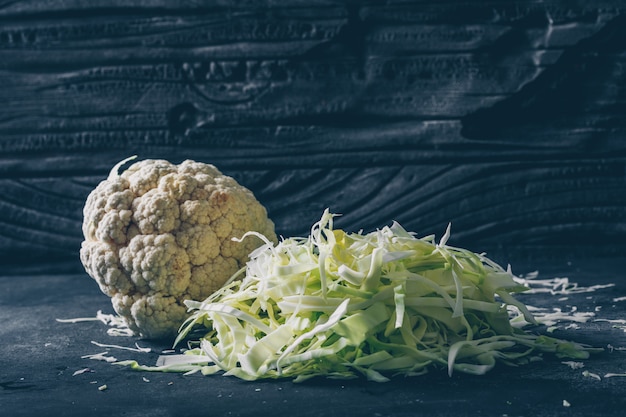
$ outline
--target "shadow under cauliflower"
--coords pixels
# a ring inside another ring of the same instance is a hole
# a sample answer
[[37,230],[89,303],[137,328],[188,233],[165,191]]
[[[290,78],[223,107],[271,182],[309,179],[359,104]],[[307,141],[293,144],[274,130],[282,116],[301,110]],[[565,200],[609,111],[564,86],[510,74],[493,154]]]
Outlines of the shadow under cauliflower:
[[267,217],[267,212],[250,191],[212,165],[188,160],[176,165],[164,160],[144,160],[133,164],[121,173],[117,172],[128,159],[117,164],[106,179],[91,192],[85,203],[83,227],[84,240],[80,252],[81,261],[87,272],[98,284],[101,290],[110,297],[115,311],[126,320],[130,329],[146,339],[173,338],[188,315],[183,300],[188,299],[204,299],[217,290],[247,262],[249,254],[264,242],[255,238],[248,238],[241,242],[232,241],[249,231],[255,231],[276,242],[274,223]]

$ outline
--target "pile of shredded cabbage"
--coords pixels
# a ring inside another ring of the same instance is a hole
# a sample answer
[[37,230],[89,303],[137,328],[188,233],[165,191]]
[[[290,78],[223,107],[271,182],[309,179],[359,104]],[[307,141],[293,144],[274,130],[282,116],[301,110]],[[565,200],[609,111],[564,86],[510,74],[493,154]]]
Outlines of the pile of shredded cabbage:
[[499,362],[514,365],[526,363],[544,352],[563,358],[585,359],[593,349],[585,345],[526,332],[511,323],[521,319],[526,323],[537,323],[526,306],[511,295],[528,289],[514,275],[483,255],[446,245],[450,232],[449,228],[437,244],[433,235],[419,239],[396,223],[370,233],[348,233],[333,228],[333,214],[326,210],[307,238],[287,238],[274,245],[261,235],[249,233],[265,240],[265,244],[253,252],[247,265],[222,288],[204,301],[185,301],[192,314],[182,327],[176,342],[188,341],[189,349],[184,354],[160,356],[156,366],[139,365],[136,361],[117,362],[139,370],[194,372],[231,375],[247,380],[287,377],[297,382],[316,376],[351,378],[363,375],[370,380],[382,382],[395,375],[414,376],[437,368],[483,375]]

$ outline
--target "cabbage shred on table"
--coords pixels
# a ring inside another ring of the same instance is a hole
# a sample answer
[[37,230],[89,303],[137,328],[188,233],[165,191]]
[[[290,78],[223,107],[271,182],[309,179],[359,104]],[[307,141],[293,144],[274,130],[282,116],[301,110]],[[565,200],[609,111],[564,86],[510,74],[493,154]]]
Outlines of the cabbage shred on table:
[[352,378],[361,374],[374,381],[385,381],[393,375],[419,375],[436,368],[482,375],[499,363],[523,364],[548,351],[559,357],[586,358],[593,349],[587,346],[542,335],[531,334],[510,324],[512,320],[536,323],[528,309],[511,295],[528,289],[510,272],[483,255],[446,245],[450,232],[449,228],[437,244],[433,235],[419,239],[396,223],[370,233],[348,233],[333,228],[333,215],[327,209],[308,237],[287,238],[274,245],[269,241],[253,252],[247,265],[223,287],[204,301],[185,301],[193,313],[181,329],[176,342],[188,341],[190,349],[183,355],[162,356],[154,367],[140,365],[133,361],[119,362],[137,369],[148,370],[214,373],[223,372],[246,380],[286,377],[301,381],[311,377]]

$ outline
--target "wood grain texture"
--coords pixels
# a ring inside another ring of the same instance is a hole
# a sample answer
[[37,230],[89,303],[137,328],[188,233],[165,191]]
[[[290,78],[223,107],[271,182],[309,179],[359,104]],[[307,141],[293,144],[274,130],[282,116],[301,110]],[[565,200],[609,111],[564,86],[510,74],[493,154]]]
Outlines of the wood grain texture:
[[495,250],[507,255],[557,249],[579,254],[589,250],[617,253],[626,249],[626,21],[621,2],[519,1],[255,2],[215,1],[209,8],[197,2],[131,1],[48,1],[11,1],[0,5],[0,145],[0,259],[75,259],[81,239],[82,206],[88,193],[118,160],[135,153],[142,158],[194,159],[212,163],[255,192],[284,236],[303,235],[326,207],[343,215],[336,224],[350,230],[371,230],[396,220],[419,234],[441,234],[451,221],[454,243],[477,251]]

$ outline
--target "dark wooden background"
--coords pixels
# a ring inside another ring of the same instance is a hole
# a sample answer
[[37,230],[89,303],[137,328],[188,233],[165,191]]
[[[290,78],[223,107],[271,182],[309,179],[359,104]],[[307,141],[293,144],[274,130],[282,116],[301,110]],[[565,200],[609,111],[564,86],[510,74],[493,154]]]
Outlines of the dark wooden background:
[[255,192],[283,236],[304,235],[326,207],[343,215],[336,225],[352,231],[379,228],[396,220],[421,235],[443,233],[452,222],[452,243],[478,251],[492,251],[499,260],[521,256],[620,255],[626,247],[626,19],[624,1],[332,1],[138,1],[20,0],[0,3],[0,261],[6,264],[55,260],[78,265],[83,200],[116,162],[135,153],[141,158],[192,159],[212,163]]

